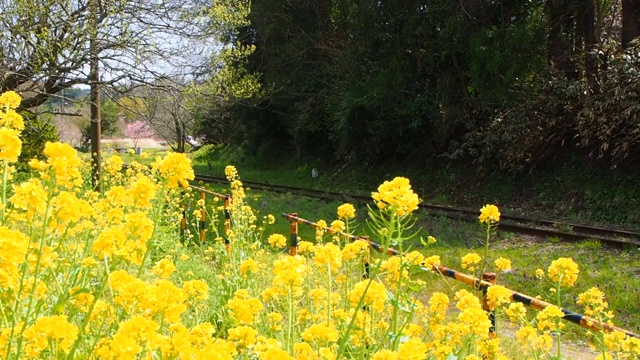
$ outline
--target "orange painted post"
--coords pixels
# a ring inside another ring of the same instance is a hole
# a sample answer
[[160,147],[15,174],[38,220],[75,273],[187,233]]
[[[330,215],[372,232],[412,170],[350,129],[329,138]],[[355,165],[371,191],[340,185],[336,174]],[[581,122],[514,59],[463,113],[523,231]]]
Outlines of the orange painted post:
[[[369,245],[368,250],[363,259],[364,270],[363,275],[362,274],[363,279],[369,279],[370,275],[370,264],[371,248]],[[370,240],[369,236],[363,236],[360,238],[370,244]]]
[[180,230],[180,234],[182,242],[184,242],[185,238],[185,234],[187,227],[187,218],[186,220],[187,212],[187,208],[186,201],[183,197],[182,202],[182,216]]
[[[483,296],[482,306],[485,311],[488,312],[489,319],[491,322],[491,326],[489,330],[489,337],[495,337],[496,326],[495,311],[490,310],[488,306],[487,300],[487,296],[488,286],[484,286],[480,288],[482,288]],[[482,280],[490,283],[494,286],[496,283],[496,273],[482,273]]]
[[[296,220],[294,220],[290,219],[290,255],[294,257],[297,253],[298,239],[298,224]],[[292,216],[296,217],[299,215],[296,213],[291,213]]]
[[227,195],[224,198],[224,214],[225,218],[224,222],[225,242],[225,247],[228,255],[229,253],[230,255],[230,242],[228,234],[229,234],[231,225],[230,218],[230,197],[231,196]]
[[205,230],[206,226],[205,215],[205,205],[204,207],[206,195],[204,191],[200,191],[200,199],[202,200],[203,204],[201,211],[201,218],[199,224],[200,235],[200,239],[201,243],[205,243]]

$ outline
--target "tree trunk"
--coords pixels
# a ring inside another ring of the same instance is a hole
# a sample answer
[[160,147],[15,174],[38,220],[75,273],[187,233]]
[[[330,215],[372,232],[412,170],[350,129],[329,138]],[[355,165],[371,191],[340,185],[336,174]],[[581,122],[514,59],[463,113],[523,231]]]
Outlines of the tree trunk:
[[594,0],[580,0],[578,4],[578,26],[581,32],[584,43],[585,75],[587,82],[589,94],[595,93],[599,92],[598,71],[597,62],[597,56],[596,52],[598,41],[596,34],[595,21],[595,7]]
[[546,0],[546,4],[548,15],[549,36],[548,41],[548,59],[554,68],[573,79],[577,78],[574,61],[572,58],[572,45],[570,41],[573,31],[573,17],[570,0]]
[[90,4],[91,8],[90,29],[91,33],[90,44],[90,70],[89,77],[91,88],[91,104],[90,108],[91,114],[90,134],[91,142],[91,158],[92,180],[92,185],[95,191],[102,192],[101,181],[101,111],[100,107],[99,72],[99,59],[97,39],[97,20],[98,0],[92,0]]
[[640,35],[640,1],[636,0],[622,0],[622,45],[623,49],[626,49],[631,41]]

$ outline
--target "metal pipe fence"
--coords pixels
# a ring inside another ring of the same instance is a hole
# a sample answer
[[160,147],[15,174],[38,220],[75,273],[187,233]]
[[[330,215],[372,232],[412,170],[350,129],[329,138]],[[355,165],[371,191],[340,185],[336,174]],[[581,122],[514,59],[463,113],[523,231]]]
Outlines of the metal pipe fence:
[[[431,268],[423,267],[419,267],[420,270],[430,272],[432,271],[466,284],[482,291],[484,295],[483,308],[489,312],[489,317],[492,322],[492,327],[491,332],[495,331],[495,314],[488,310],[486,302],[486,292],[489,287],[496,284],[496,277],[494,273],[487,273],[483,274],[483,279],[479,279],[474,276],[454,270],[442,265],[438,265]],[[630,337],[640,338],[640,335],[624,329],[601,322],[599,320],[562,308],[560,309],[564,314],[563,319],[588,329],[596,331],[619,331]],[[296,242],[290,242],[290,254],[295,256],[297,245],[297,224],[303,224],[316,228],[320,228],[317,223],[301,218],[295,213],[288,214],[283,212],[282,216],[288,220],[291,224],[291,239],[296,239]],[[379,252],[384,252],[388,255],[393,256],[402,255],[398,250],[391,248],[385,250],[383,246],[372,241],[367,236],[358,236],[341,232],[335,232],[327,227],[321,228],[330,233],[345,237],[352,241],[361,240],[365,241],[369,244],[371,248]],[[518,302],[540,311],[550,306],[555,306],[555,305],[525,294],[509,289],[511,296],[511,300]]]

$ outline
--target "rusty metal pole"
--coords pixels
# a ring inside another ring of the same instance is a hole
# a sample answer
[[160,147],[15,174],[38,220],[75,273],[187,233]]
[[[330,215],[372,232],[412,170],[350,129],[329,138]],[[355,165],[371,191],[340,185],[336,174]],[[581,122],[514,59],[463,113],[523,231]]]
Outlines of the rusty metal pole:
[[[491,326],[489,330],[489,335],[491,338],[495,337],[496,328],[496,324],[495,311],[490,310],[488,306],[487,297],[488,286],[482,287],[483,298],[482,305],[483,309],[488,313],[489,320],[491,321]],[[495,286],[496,280],[497,278],[495,273],[488,272],[482,274],[482,280],[490,283]]]
[[[293,256],[297,255],[298,237],[298,225],[297,221],[293,220],[290,220],[290,255]],[[296,213],[291,213],[291,215],[296,217],[299,215]]]

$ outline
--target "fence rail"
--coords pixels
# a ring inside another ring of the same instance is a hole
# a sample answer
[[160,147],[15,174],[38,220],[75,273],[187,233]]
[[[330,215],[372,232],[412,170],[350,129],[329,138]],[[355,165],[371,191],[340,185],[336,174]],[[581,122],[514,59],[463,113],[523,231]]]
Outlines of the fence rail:
[[[321,228],[325,231],[345,237],[352,241],[359,240],[365,241],[375,250],[392,256],[401,255],[398,250],[391,248],[385,250],[383,246],[372,241],[367,236],[357,236],[341,232],[335,232],[327,227],[320,227],[317,223],[298,217],[297,213],[284,213],[281,215],[291,223],[291,232],[290,254],[295,256],[297,245],[297,224],[302,224],[317,228]],[[479,279],[471,275],[457,271],[442,265],[438,265],[431,268],[424,267],[420,267],[421,270],[429,272],[436,272],[442,275],[472,286],[486,294],[486,291],[490,286],[495,285],[495,274],[491,273],[482,274],[484,279]],[[598,331],[619,331],[631,337],[640,338],[640,335],[624,329],[601,322],[599,320],[562,308],[561,309],[564,314],[563,319],[591,330]],[[531,296],[508,289],[510,291],[512,300],[533,308],[537,310],[541,310],[554,305]],[[490,318],[492,321],[493,329],[495,329],[495,315],[490,312]],[[488,311],[485,300],[482,306]]]
[[[482,274],[483,280],[442,265],[438,265],[431,268],[420,267],[421,271],[434,272],[471,286],[485,293],[490,286],[495,285],[495,274],[491,273]],[[638,334],[606,323],[602,323],[598,320],[566,309],[560,308],[564,315],[563,319],[588,329],[596,331],[619,331],[630,337],[640,338]],[[298,224],[303,224],[317,229],[321,228],[317,223],[299,217],[297,213],[283,213],[282,216],[290,222],[290,233],[289,254],[293,256],[297,254],[298,240]],[[342,232],[337,232],[328,227],[321,227],[329,233],[345,237],[351,241],[361,240],[366,242],[374,250],[392,256],[401,255],[398,250],[391,248],[384,248],[381,244],[371,241],[368,236],[358,236]],[[207,194],[224,199],[224,211],[225,217],[224,226],[225,236],[229,233],[231,227],[230,212],[231,196],[214,192],[210,190],[192,185],[192,189],[199,191],[201,200],[206,201]],[[555,305],[525,294],[510,289],[511,299],[537,310],[541,310]],[[206,240],[205,235],[206,224],[205,213],[202,210],[199,222],[200,240],[203,244]],[[182,230],[186,230],[186,204],[183,202],[183,215],[181,225]],[[224,237],[226,252],[230,253],[230,242],[228,236]],[[492,330],[495,329],[495,316],[491,311],[489,315],[493,325]],[[369,263],[365,262],[365,277],[369,277]],[[485,300],[482,306],[488,311]]]

